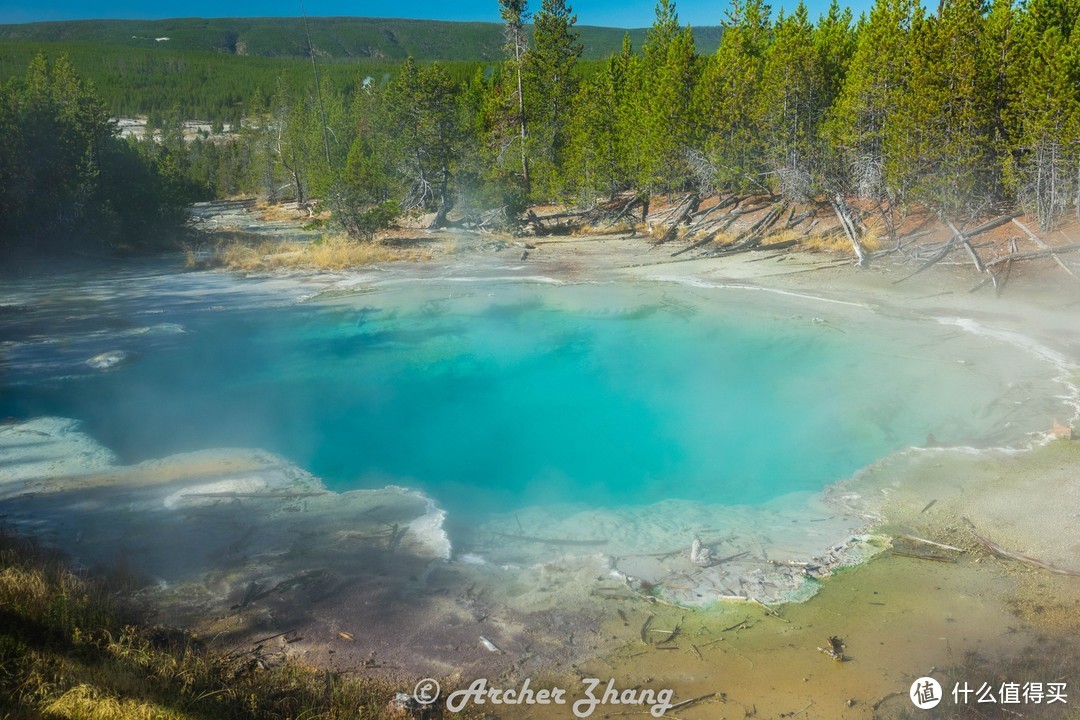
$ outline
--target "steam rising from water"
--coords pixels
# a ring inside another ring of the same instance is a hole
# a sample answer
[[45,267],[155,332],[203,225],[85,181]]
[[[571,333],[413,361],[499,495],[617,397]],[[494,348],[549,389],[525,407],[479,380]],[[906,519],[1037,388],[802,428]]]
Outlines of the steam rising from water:
[[[959,320],[946,325],[880,315],[862,306],[717,288],[689,288],[651,283],[557,286],[476,277],[386,284],[376,291],[294,306],[283,294],[315,296],[320,290],[281,279],[244,283],[219,274],[83,277],[59,288],[29,281],[11,290],[3,302],[34,307],[24,318],[5,317],[6,390],[0,402],[0,415],[73,417],[126,463],[211,447],[261,447],[281,454],[340,489],[398,484],[423,489],[457,520],[532,505],[637,506],[672,498],[718,504],[759,503],[793,492],[817,490],[891,451],[928,442],[981,447],[1021,442],[1055,416],[1070,416],[1076,393],[1060,384],[1067,360]],[[132,360],[108,372],[94,372],[84,360],[111,349],[127,352]]]

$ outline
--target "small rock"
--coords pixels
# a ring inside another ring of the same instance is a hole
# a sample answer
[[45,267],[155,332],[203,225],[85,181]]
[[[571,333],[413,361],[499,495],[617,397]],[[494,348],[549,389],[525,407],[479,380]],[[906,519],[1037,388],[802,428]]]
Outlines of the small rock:
[[699,565],[706,566],[711,563],[711,550],[703,546],[701,542],[698,538],[694,538],[691,547],[690,558],[691,562]]
[[394,698],[387,704],[387,712],[390,717],[401,718],[405,718],[411,716],[413,712],[419,708],[414,698],[409,694],[402,692],[397,692]]

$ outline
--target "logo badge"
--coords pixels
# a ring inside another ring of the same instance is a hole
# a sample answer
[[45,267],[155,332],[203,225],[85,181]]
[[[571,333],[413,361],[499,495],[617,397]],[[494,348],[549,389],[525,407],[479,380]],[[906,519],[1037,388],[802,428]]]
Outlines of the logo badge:
[[441,690],[439,683],[433,679],[427,678],[418,682],[415,687],[413,693],[414,700],[421,706],[427,706],[433,704],[438,700]]
[[940,683],[931,677],[921,677],[914,681],[909,692],[909,696],[914,705],[921,709],[930,709],[935,707],[942,701],[942,689]]

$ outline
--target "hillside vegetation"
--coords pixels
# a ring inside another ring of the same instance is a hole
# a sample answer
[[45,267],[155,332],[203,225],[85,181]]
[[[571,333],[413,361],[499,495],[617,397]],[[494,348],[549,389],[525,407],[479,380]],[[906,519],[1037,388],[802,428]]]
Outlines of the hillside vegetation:
[[[39,43],[80,43],[172,51],[204,51],[243,56],[278,57],[309,57],[308,44],[300,18],[194,18],[155,20],[90,20],[0,25],[0,40]],[[504,40],[501,25],[496,23],[347,17],[311,17],[308,22],[312,44],[318,57],[324,60],[402,60],[410,56],[419,61],[494,61],[502,59]],[[582,26],[578,28],[586,59],[598,59],[618,51],[625,33],[629,33],[633,44],[641,45],[647,30]],[[694,29],[696,42],[702,51],[711,52],[718,46],[720,27],[703,27]]]

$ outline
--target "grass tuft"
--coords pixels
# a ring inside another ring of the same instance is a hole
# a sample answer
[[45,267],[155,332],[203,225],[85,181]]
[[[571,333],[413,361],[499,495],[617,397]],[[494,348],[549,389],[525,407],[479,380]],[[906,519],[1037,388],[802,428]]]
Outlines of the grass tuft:
[[401,248],[378,242],[359,242],[340,236],[331,236],[312,242],[296,242],[264,239],[255,241],[231,239],[220,242],[208,260],[200,261],[189,253],[188,267],[218,267],[230,270],[252,272],[295,269],[342,270],[387,262],[407,261],[418,262],[432,259],[430,251]]
[[[262,655],[260,650],[211,651],[183,632],[144,625],[105,579],[79,577],[59,555],[0,529],[0,719],[65,718],[76,720],[180,720],[302,718],[307,720],[382,719],[403,716],[388,705],[401,686],[383,678],[346,676],[306,665],[287,657]],[[462,717],[479,717],[470,710]]]

